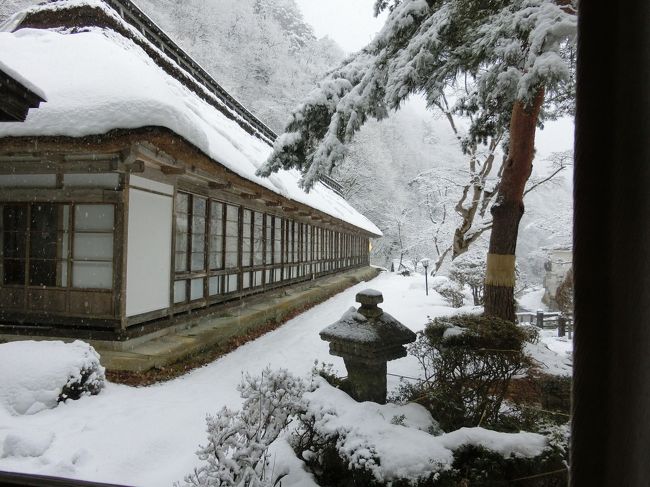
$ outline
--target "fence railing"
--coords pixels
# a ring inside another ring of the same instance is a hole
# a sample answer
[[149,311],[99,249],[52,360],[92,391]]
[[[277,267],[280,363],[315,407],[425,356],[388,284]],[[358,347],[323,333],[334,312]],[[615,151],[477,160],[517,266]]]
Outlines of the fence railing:
[[553,329],[557,328],[558,332],[558,336],[562,337],[568,334],[568,338],[572,338],[573,328],[573,317],[564,315],[560,312],[547,312],[540,310],[533,312],[522,312],[516,313],[517,321],[520,323],[525,323],[532,324],[541,329]]

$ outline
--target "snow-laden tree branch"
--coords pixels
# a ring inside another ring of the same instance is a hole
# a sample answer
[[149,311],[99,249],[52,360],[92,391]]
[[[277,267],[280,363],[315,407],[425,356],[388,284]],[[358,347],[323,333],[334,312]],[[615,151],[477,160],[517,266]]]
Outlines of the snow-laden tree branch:
[[[466,148],[507,130],[514,102],[518,100],[527,105],[533,101],[541,85],[554,101],[554,108],[561,107],[573,94],[571,61],[577,21],[572,10],[551,0],[517,0],[484,3],[464,0],[404,0],[391,4],[392,10],[383,29],[367,47],[350,57],[338,68],[330,72],[292,114],[283,135],[278,138],[271,156],[259,174],[267,175],[281,168],[299,168],[303,175],[302,182],[305,188],[311,187],[321,174],[326,174],[346,156],[346,145],[369,117],[383,119],[390,109],[397,109],[410,94],[423,93],[431,107],[448,107],[444,89],[469,81],[468,94],[459,98],[447,111],[471,115],[471,124],[463,142]],[[376,8],[385,8],[389,4],[379,1]]]

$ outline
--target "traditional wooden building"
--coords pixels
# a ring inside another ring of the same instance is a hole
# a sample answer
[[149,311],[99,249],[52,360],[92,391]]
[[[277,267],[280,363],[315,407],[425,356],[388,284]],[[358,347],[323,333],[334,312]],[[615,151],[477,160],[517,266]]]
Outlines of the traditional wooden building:
[[288,170],[263,179],[254,174],[268,156],[276,135],[237,101],[128,0],[68,0],[34,7],[8,20],[0,34],[0,62],[6,61],[46,91],[49,101],[21,122],[0,124],[0,333],[62,333],[116,340],[175,322],[191,311],[367,265],[370,238],[380,235],[379,229],[345,202],[334,182],[321,180],[308,195],[298,185],[299,173]]

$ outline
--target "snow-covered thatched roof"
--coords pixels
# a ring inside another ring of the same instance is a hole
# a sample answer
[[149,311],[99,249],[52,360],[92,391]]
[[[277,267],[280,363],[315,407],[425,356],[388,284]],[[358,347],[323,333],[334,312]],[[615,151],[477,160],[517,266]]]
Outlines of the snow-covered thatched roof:
[[[186,81],[194,78],[180,58],[153,43],[131,25],[123,21],[113,9],[101,0],[63,0],[31,8],[9,19],[0,31],[0,61],[42,88],[49,102],[29,115],[24,123],[6,123],[0,126],[0,136],[59,136],[80,137],[105,134],[115,129],[132,129],[157,126],[169,129],[193,145],[210,158],[240,176],[291,200],[301,203],[376,235],[382,235],[380,230],[331,189],[319,183],[308,194],[298,186],[300,174],[296,171],[281,171],[266,179],[255,174],[271,152],[271,147],[263,133],[254,127],[255,119],[241,107],[235,111],[206,87]],[[30,28],[29,17],[45,13],[55,16],[76,8],[92,9],[104,16],[103,20],[90,26],[72,28],[58,25]]]

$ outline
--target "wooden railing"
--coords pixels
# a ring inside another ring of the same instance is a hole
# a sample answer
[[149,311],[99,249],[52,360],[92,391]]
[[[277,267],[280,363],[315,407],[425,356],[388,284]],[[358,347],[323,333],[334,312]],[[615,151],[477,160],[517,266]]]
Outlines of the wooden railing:
[[557,328],[559,337],[565,336],[568,331],[568,337],[571,338],[573,330],[573,316],[565,316],[559,312],[547,312],[539,310],[534,312],[528,312],[530,311],[516,313],[518,323],[525,323],[532,324],[541,329],[553,329]]

